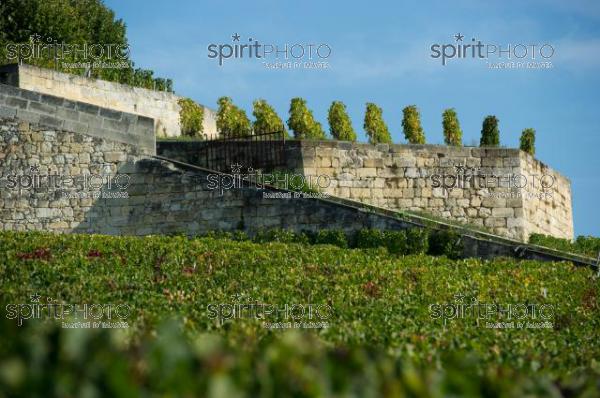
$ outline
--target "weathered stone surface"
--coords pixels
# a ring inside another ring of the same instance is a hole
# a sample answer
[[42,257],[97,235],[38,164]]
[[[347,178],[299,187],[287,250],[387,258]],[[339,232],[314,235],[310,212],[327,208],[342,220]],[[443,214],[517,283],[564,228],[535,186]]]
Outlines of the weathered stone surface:
[[[14,107],[27,107],[27,101],[33,101],[33,107],[48,113],[50,107],[64,108],[75,112],[70,114],[60,109],[62,119],[77,121],[77,113],[89,115],[115,121],[125,121],[122,112],[143,115],[132,124],[143,124],[143,131],[149,130],[153,136],[176,136],[181,134],[179,96],[169,92],[144,89],[106,81],[86,78],[24,64],[16,66],[10,72],[16,78],[12,80],[27,92],[7,89],[8,94],[19,98],[4,100]],[[204,107],[203,133],[209,137],[216,136],[216,113],[208,108]],[[0,107],[0,117],[14,117],[7,114]],[[82,117],[79,121],[89,123]],[[156,126],[153,120],[157,120]]]
[[[48,130],[64,130],[94,136],[98,138],[130,144],[138,147],[146,153],[155,154],[154,126],[148,126],[145,118],[115,110],[101,108],[97,105],[81,102],[68,101],[52,95],[41,95],[37,92],[5,85],[0,85],[0,94],[4,99],[0,104],[0,117],[9,118],[15,117],[21,121],[38,124],[48,127]],[[29,70],[29,66],[19,66],[19,70]],[[20,82],[27,87],[27,78]],[[39,133],[34,141],[40,141]]]
[[[287,153],[299,155],[288,157],[288,169],[309,175],[326,174],[332,179],[325,191],[334,195],[392,209],[414,209],[480,225],[488,225],[491,230],[505,234],[510,237],[524,240],[533,232],[553,234],[560,237],[572,238],[573,232],[570,184],[568,180],[532,157],[516,149],[498,148],[455,148],[431,145],[393,145],[387,149],[358,143],[304,142],[289,141]],[[160,144],[158,150],[168,157],[186,161],[186,144]],[[514,175],[524,175],[528,181],[537,181],[537,185],[520,188],[511,187]],[[552,182],[544,194],[539,177],[546,174],[545,181]]]
[[[334,207],[328,215],[323,202],[286,198],[262,199],[262,191],[242,189],[209,190],[206,185],[206,175],[195,171],[192,178],[168,163],[145,157],[134,146],[105,139],[30,125],[4,119],[0,123],[0,154],[4,155],[0,175],[0,186],[6,182],[1,180],[8,174],[31,174],[31,166],[40,166],[36,173],[59,174],[74,177],[97,174],[112,181],[113,186],[118,175],[127,175],[126,198],[96,197],[89,194],[99,189],[85,189],[80,181],[55,189],[25,190],[0,190],[0,229],[35,229],[42,219],[59,231],[79,230],[107,233],[163,233],[176,230],[203,231],[221,226],[229,228],[242,222],[249,228],[274,225],[313,229],[336,225],[345,228],[358,228],[366,219],[349,219],[347,214]],[[286,151],[299,156],[289,156],[288,168],[308,176],[325,175],[331,183],[322,187],[325,193],[391,209],[419,210],[455,220],[488,227],[492,231],[518,239],[526,239],[531,232],[548,233],[569,238],[573,235],[570,184],[567,179],[531,157],[517,151],[486,149],[462,149],[455,154],[454,149],[435,146],[393,146],[391,151],[365,144],[299,143],[291,141]],[[504,167],[506,158],[514,158],[521,174],[552,176],[553,184],[544,192],[534,186],[519,190],[477,186],[477,179],[467,178],[472,171],[460,165],[484,163],[482,156],[503,158],[501,168],[487,167],[482,173],[507,172],[514,173],[514,169]],[[175,149],[166,156],[191,163],[186,157],[194,155],[191,150],[178,155]],[[304,152],[308,153],[313,162],[305,162]],[[440,182],[450,182],[452,186],[440,186]],[[403,161],[410,165],[403,167],[397,165]],[[178,143],[176,148],[185,147],[186,143]]]

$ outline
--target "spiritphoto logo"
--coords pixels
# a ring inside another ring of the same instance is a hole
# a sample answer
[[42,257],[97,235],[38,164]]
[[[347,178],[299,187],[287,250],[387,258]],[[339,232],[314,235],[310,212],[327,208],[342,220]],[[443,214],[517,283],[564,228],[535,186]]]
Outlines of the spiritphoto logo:
[[225,303],[214,303],[208,304],[206,308],[209,319],[216,319],[220,325],[228,321],[239,319],[246,319],[263,320],[262,327],[272,329],[303,328],[327,328],[328,324],[327,320],[333,315],[333,309],[329,304],[297,303],[269,304],[242,293],[231,296],[231,302]]
[[[503,329],[529,329],[552,328],[555,310],[553,305],[548,303],[541,304],[533,303],[491,303],[479,302],[477,297],[460,294],[454,295],[454,302],[440,304],[436,303],[429,306],[430,317],[433,319],[442,319],[444,326],[449,321],[457,319],[476,319],[478,326],[480,321],[484,319],[486,328]],[[542,295],[546,296],[547,292],[544,290]]]
[[50,297],[46,297],[44,301],[39,293],[30,294],[30,303],[15,303],[7,304],[5,308],[7,319],[15,319],[18,326],[22,326],[24,321],[34,319],[38,320],[49,319],[62,321],[62,328],[128,328],[128,323],[124,321],[129,317],[131,310],[128,304],[114,304],[80,303],[76,304],[72,303],[62,303]]
[[533,43],[529,44],[521,43],[497,44],[484,43],[480,40],[473,37],[469,42],[462,33],[458,33],[453,36],[453,42],[445,44],[434,43],[430,47],[431,52],[430,57],[436,59],[440,59],[443,66],[446,66],[450,60],[455,60],[476,59],[485,61],[489,69],[548,69],[553,67],[551,60],[555,52],[555,48],[550,43]]
[[26,191],[45,191],[50,192],[61,191],[62,196],[69,199],[86,198],[127,198],[128,194],[127,190],[130,185],[130,176],[126,174],[111,174],[108,168],[104,174],[86,173],[74,176],[58,173],[41,174],[39,165],[34,165],[29,168],[28,173],[15,174],[17,173],[8,174],[0,178],[0,186],[4,189],[21,192]]
[[[307,176],[297,173],[280,172],[264,173],[260,172],[251,167],[247,167],[245,172],[242,164],[237,163],[230,165],[231,173],[212,173],[207,175],[207,188],[210,190],[218,190],[222,196],[226,190],[239,189],[246,187],[251,187],[259,189],[264,189],[270,186],[275,186],[282,189],[291,191],[310,190],[315,192],[294,192],[300,194],[319,194],[318,190],[329,187],[331,179],[328,175],[311,176]],[[281,192],[275,193],[263,192],[264,198],[281,198],[302,197],[299,195],[293,195],[292,192]]]
[[257,60],[261,62],[266,69],[326,69],[330,68],[329,59],[332,53],[332,47],[325,43],[285,43],[279,44],[267,43],[263,43],[251,37],[243,38],[238,33],[234,33],[231,37],[231,43],[212,43],[207,46],[208,58],[217,60],[219,66],[223,66],[226,60],[234,59],[239,60]]
[[131,67],[128,60],[130,52],[129,44],[81,43],[69,43],[59,42],[51,37],[43,37],[38,34],[31,35],[27,43],[9,43],[5,46],[8,60],[23,61],[43,58],[46,59],[53,59],[56,67],[60,66],[67,69],[76,68],[115,69],[122,69]]
[[526,197],[550,198],[554,195],[551,190],[557,180],[553,175],[547,174],[536,174],[492,173],[486,172],[477,167],[455,166],[455,173],[440,172],[429,175],[429,179],[433,188],[443,188],[446,190],[472,188],[476,189],[503,188],[514,190],[510,192],[502,192],[490,193],[489,196],[508,197]]

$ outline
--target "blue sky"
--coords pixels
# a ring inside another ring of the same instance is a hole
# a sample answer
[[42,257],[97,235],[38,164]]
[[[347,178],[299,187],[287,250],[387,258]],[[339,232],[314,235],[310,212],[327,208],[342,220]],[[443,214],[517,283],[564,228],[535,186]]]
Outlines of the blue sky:
[[[484,2],[472,0],[400,2],[396,0],[355,3],[344,1],[231,1],[227,2],[104,0],[127,25],[132,57],[138,66],[154,70],[156,75],[173,78],[176,92],[215,109],[217,97],[228,95],[251,116],[252,100],[264,97],[286,120],[290,98],[298,96],[304,97],[320,122],[326,127],[326,112],[332,100],[342,100],[346,105],[360,140],[366,140],[362,129],[365,101],[374,102],[383,108],[383,114],[395,142],[404,142],[401,126],[402,108],[413,103],[419,107],[428,143],[442,143],[441,112],[452,106],[458,113],[466,144],[478,142],[483,118],[492,113],[500,119],[501,145],[517,147],[521,130],[529,126],[537,130],[536,157],[569,178],[572,183],[575,233],[600,236],[600,214],[597,204],[600,193],[600,73],[600,2],[592,0],[491,1]],[[456,44],[456,33],[464,34],[466,43],[473,38],[505,48],[510,44],[550,44],[554,50],[551,69],[539,70],[522,69],[492,70],[480,59],[451,59],[446,66],[431,57],[431,44]],[[332,49],[327,70],[298,69],[270,70],[257,59],[229,59],[221,66],[208,56],[207,46],[211,44],[230,44],[236,32],[244,43],[251,37],[264,45],[327,44]]]

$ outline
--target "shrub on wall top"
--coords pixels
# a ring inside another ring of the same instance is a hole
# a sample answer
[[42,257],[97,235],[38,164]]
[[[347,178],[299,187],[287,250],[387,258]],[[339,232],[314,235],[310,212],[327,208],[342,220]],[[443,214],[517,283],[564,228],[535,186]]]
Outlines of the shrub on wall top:
[[388,128],[383,119],[382,114],[382,109],[373,103],[367,103],[364,122],[364,129],[369,139],[369,143],[373,144],[386,143],[391,144],[392,140]]
[[523,130],[520,138],[520,149],[532,155],[536,154],[535,153],[535,130],[532,128],[528,128]]
[[484,119],[482,127],[481,134],[480,146],[492,146],[496,147],[500,145],[498,124],[498,120],[494,115],[489,115]]
[[405,137],[408,142],[412,144],[426,144],[425,136],[421,124],[419,111],[415,105],[411,105],[403,108],[403,116],[402,125]]
[[281,132],[286,136],[289,136],[282,120],[271,105],[267,103],[265,99],[258,99],[253,102],[253,115],[256,119],[253,123],[253,129],[255,134]]
[[193,137],[202,137],[203,129],[204,108],[189,98],[182,98],[177,101],[180,106],[180,122],[182,135]]
[[298,139],[325,139],[325,134],[320,123],[315,120],[311,110],[306,105],[306,101],[302,98],[296,97],[291,100],[289,112],[289,118],[287,122],[288,126],[294,133],[294,137]]
[[226,137],[242,137],[249,136],[251,132],[250,122],[245,112],[245,111],[234,105],[232,99],[224,96],[218,99],[217,104],[218,102],[217,120],[216,122],[217,128],[221,136]]
[[328,112],[328,121],[330,128],[330,132],[334,139],[345,141],[350,141],[354,142],[357,138],[350,119],[347,113],[345,105],[340,101],[333,101]]
[[448,108],[443,113],[443,126],[444,140],[447,145],[456,146],[462,146],[462,132],[458,118],[456,112],[453,108]]

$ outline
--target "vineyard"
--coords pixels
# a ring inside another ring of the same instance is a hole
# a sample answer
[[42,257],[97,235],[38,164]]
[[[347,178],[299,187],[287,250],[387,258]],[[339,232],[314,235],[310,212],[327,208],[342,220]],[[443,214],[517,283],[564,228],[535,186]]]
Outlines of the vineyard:
[[[552,263],[536,261],[452,259],[445,255],[411,254],[385,247],[368,247],[376,234],[364,232],[357,248],[344,248],[334,232],[321,234],[321,238],[340,245],[281,242],[281,234],[264,234],[254,242],[241,237],[216,235],[198,238],[151,236],[145,238],[6,232],[0,233],[0,268],[3,338],[0,347],[0,386],[0,396],[83,396],[88,389],[93,396],[146,393],[156,397],[167,391],[184,396],[234,396],[245,391],[250,396],[299,396],[346,395],[399,396],[480,395],[495,390],[494,396],[532,394],[536,396],[593,395],[600,381],[600,322],[600,284],[591,270],[564,263]],[[117,321],[127,323],[125,328],[86,327],[85,305],[103,307],[128,306]],[[50,304],[63,309],[70,304],[71,315],[56,317],[56,311],[33,312],[29,309]],[[72,330],[68,325],[76,321],[85,326]],[[55,390],[48,392],[48,379]]]

